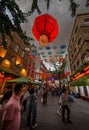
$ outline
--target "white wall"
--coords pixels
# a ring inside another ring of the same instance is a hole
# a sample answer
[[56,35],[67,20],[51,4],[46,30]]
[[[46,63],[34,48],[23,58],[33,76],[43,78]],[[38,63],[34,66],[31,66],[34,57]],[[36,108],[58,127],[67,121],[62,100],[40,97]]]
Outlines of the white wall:
[[81,96],[84,96],[84,87],[82,86],[80,86],[80,92]]
[[75,86],[74,93],[78,93],[78,87],[76,87]]
[[89,97],[89,86],[86,86],[88,95]]

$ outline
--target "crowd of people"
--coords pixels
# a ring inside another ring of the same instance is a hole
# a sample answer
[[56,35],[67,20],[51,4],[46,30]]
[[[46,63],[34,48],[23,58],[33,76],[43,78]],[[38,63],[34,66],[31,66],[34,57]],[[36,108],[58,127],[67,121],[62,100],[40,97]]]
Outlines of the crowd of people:
[[[38,90],[33,87],[29,87],[29,84],[25,85],[25,88],[23,83],[16,83],[12,90],[12,87],[10,85],[5,88],[7,88],[5,92],[4,91],[4,95],[1,100],[0,103],[2,106],[1,111],[2,109],[2,120],[1,118],[2,126],[2,130],[18,130],[20,129],[21,111],[21,110],[25,113],[26,119],[26,129],[35,128],[37,125],[37,120],[36,122],[37,114],[37,96],[39,96]],[[60,114],[62,117],[62,122],[65,123],[71,123],[72,125],[72,122],[70,118],[70,105],[71,107],[70,95],[69,90],[64,87],[62,87],[59,92],[58,95],[59,98],[58,103],[57,114]],[[47,103],[48,91],[44,86],[43,88],[39,88],[42,90],[40,92],[42,101],[40,101],[44,104],[46,104]]]
[[22,109],[25,113],[26,111],[27,127],[31,128],[29,127],[32,127],[33,128],[37,126],[36,121],[36,113],[37,103],[37,99],[36,94],[34,90],[36,89],[32,88],[29,88],[29,85],[25,85],[25,88],[23,83],[16,83],[14,87],[14,89],[12,89],[12,86],[7,86],[5,89],[5,93],[4,91],[3,96],[0,102],[1,108],[0,116],[2,124],[1,122],[1,129],[4,130],[19,130],[20,128],[21,112]]

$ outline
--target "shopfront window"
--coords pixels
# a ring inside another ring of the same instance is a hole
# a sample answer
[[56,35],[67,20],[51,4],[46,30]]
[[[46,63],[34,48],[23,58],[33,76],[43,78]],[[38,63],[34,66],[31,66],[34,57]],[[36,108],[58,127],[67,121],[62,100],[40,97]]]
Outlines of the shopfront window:
[[87,96],[88,96],[87,88],[85,86],[84,88],[84,95]]

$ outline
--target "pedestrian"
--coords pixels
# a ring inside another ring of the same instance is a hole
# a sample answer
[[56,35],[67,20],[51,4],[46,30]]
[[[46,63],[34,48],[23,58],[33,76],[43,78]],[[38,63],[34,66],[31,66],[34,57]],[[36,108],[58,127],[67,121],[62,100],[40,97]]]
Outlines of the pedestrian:
[[26,109],[26,105],[29,97],[29,87],[26,92],[23,96],[22,101],[22,105],[23,111],[24,113]]
[[57,114],[60,115],[61,115],[62,110],[61,97],[60,97],[62,93],[62,88],[60,88],[59,91],[58,97],[58,101]]
[[28,100],[27,103],[26,109],[26,113],[27,117],[26,115],[27,123],[27,129],[31,128],[35,128],[37,125],[36,121],[37,113],[37,97],[35,93],[34,92],[34,88],[31,88],[29,91],[30,95]]
[[61,115],[61,109],[62,111],[61,104],[61,98],[59,97],[58,101],[57,114],[60,115]]
[[5,90],[3,94],[3,96],[0,102],[0,104],[6,103],[10,98],[12,95],[12,86],[11,85],[7,85]]
[[2,97],[0,101],[0,107],[1,105],[0,112],[0,128],[2,128],[2,118],[3,110],[6,104],[12,95],[12,86],[11,85],[7,85],[4,92]]
[[2,123],[3,127],[2,125],[2,130],[19,130],[20,126],[20,109],[21,111],[20,102],[20,98],[22,93],[23,85],[22,83],[17,83],[19,84],[16,84],[14,88],[14,92],[9,100],[6,104],[3,110]]
[[[72,123],[72,121],[70,119],[70,107],[69,106],[70,104],[67,93],[66,94],[66,89],[64,89],[63,88],[62,93],[60,97],[61,98],[62,112],[62,119],[63,123],[67,123],[68,121],[68,123]],[[66,116],[65,118],[65,114],[67,116],[67,117]],[[66,118],[67,118],[67,120],[66,122]]]
[[47,102],[47,92],[45,88],[43,88],[43,92],[42,96],[43,100],[43,104],[46,104]]

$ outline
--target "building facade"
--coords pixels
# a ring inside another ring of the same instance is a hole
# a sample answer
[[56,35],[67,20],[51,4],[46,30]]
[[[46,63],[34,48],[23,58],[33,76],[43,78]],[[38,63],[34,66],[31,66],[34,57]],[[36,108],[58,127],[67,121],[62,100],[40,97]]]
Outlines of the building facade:
[[[80,68],[83,64],[89,62],[89,13],[87,14],[81,14],[76,16],[78,17],[76,17],[74,25],[71,36],[68,47],[68,53],[70,65],[71,74],[74,74],[76,70]],[[85,97],[89,97],[89,86],[83,86],[77,87],[76,85],[75,90],[75,91],[81,94],[81,96]]]
[[3,42],[2,37],[0,37],[0,71],[3,71],[9,74],[12,74],[16,76],[27,76],[27,69],[28,61],[29,53],[25,50],[25,46],[23,42],[17,34],[16,32],[12,32],[11,34],[13,37],[13,39],[12,39],[8,36],[6,34],[5,39]]
[[85,14],[83,15],[78,15],[76,18],[73,29],[70,40],[68,47],[69,60],[70,62],[71,73],[74,73],[76,69],[80,67],[85,61],[86,63],[88,59],[89,61],[89,14]]

